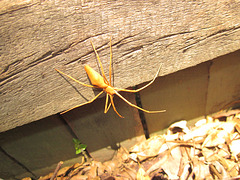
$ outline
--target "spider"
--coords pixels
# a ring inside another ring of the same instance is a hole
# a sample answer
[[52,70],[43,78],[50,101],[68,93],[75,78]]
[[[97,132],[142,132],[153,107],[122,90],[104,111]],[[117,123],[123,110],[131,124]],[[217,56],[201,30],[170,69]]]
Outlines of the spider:
[[[124,117],[120,115],[116,109],[113,99],[114,95],[118,96],[124,101],[131,106],[147,113],[156,113],[165,112],[165,110],[154,111],[150,111],[137,106],[134,104],[130,102],[121,95],[120,96],[119,91],[122,91],[135,93],[140,91],[151,85],[155,80],[157,77],[160,70],[161,66],[159,68],[156,74],[153,79],[149,83],[144,86],[140,88],[135,90],[123,89],[115,87],[112,86],[112,81],[111,77],[112,71],[111,67],[112,59],[112,48],[111,37],[110,40],[110,53],[109,74],[109,82],[107,79],[105,75],[101,61],[97,51],[94,45],[91,40],[91,42],[92,46],[97,58],[99,64],[101,69],[102,76],[88,65],[85,65],[84,68],[90,80],[92,85],[86,84],[82,82],[81,82],[74,78],[57,69],[55,69],[55,70],[71,79],[76,82],[84,86],[94,88],[102,89],[103,90],[92,99],[86,102],[69,109],[61,113],[62,114],[63,114],[71,110],[84,105],[91,103],[95,100],[104,92],[106,92],[106,97],[104,113],[107,113],[112,104],[112,106],[114,110],[119,117],[124,118]],[[108,103],[109,99],[110,97],[110,103]]]

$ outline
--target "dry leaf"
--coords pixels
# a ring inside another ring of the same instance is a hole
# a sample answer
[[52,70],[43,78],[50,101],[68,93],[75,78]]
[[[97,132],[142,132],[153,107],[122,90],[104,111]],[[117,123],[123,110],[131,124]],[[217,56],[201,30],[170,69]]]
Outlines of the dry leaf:
[[150,177],[147,175],[145,175],[145,170],[141,167],[140,167],[137,173],[136,179],[139,180],[150,180]]
[[163,163],[161,167],[168,176],[169,179],[179,179],[178,173],[179,171],[181,156],[175,156],[175,159],[174,157],[170,155],[168,159]]
[[184,120],[174,123],[171,125],[170,126],[168,129],[167,134],[174,134],[178,132],[181,132],[188,133],[189,131],[188,127],[185,125],[187,125],[187,121],[185,120]]
[[233,122],[223,122],[225,123],[220,122],[215,124],[215,127],[212,127],[211,132],[210,132],[205,140],[202,145],[204,147],[211,147],[216,146],[220,144],[224,144],[227,139],[229,139],[230,134],[234,132],[235,123]]
[[24,178],[20,179],[22,180],[32,180],[32,178],[30,177],[26,177]]
[[227,172],[226,171],[222,165],[217,161],[213,161],[215,162],[211,162],[210,171],[213,177],[220,179],[227,178],[228,176]]
[[67,166],[69,167],[64,167],[59,170],[56,176],[60,176],[66,174],[66,172],[70,170],[72,167],[73,166]]
[[[165,142],[165,138],[164,140],[163,136],[153,136],[144,142],[136,145],[131,148],[130,147],[130,152],[134,152],[137,156],[137,157],[140,162],[150,157],[153,157],[159,154],[160,149],[164,143]],[[130,157],[136,159],[136,157],[132,156]]]
[[207,135],[210,130],[216,126],[216,123],[206,123],[208,124],[204,124],[201,126],[196,127],[192,129],[193,130],[188,133],[184,135],[183,140],[186,141],[194,139],[198,141],[204,139]]
[[[59,170],[57,180],[71,179],[76,180],[97,179],[114,179],[118,180],[123,179],[132,179],[147,180],[157,178],[180,179],[186,179],[190,180],[197,179],[228,179],[232,177],[236,179],[238,178],[240,173],[238,157],[240,157],[240,114],[231,114],[231,116],[225,117],[226,122],[215,119],[209,116],[205,119],[199,121],[194,125],[196,126],[189,129],[186,125],[187,121],[182,121],[172,124],[168,129],[168,133],[160,136],[154,136],[149,139],[134,146],[130,149],[131,155],[126,149],[121,147],[115,155],[113,159],[102,164],[101,162],[93,161],[90,163],[76,164],[70,167],[63,168]],[[52,177],[52,173],[39,179],[43,180],[48,180]],[[224,119],[219,116],[220,120]]]
[[237,159],[237,156],[240,152],[240,139],[236,139],[238,140],[233,140],[229,145],[232,155]]
[[42,176],[37,180],[47,180],[51,178],[53,174],[54,173],[50,173],[47,175],[42,177]]
[[193,168],[192,172],[194,177],[195,175],[195,179],[206,179],[206,177],[210,174],[209,167],[209,166],[202,161],[199,161],[196,157],[193,162]]
[[202,120],[198,120],[195,124],[195,127],[199,127],[207,123],[207,120],[205,119],[200,119]]
[[87,177],[89,176],[85,175],[78,174],[74,176],[70,179],[73,180],[86,180],[89,178]]

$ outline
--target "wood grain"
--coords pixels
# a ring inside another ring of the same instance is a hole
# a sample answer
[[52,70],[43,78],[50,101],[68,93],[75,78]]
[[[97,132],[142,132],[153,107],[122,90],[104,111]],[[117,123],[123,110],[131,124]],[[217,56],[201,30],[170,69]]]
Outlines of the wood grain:
[[57,68],[85,83],[89,82],[83,68],[86,63],[98,70],[96,59],[90,43],[91,39],[99,51],[105,69],[108,69],[109,53],[108,41],[112,36],[113,48],[113,62],[114,86],[126,88],[151,80],[159,65],[164,64],[159,76],[162,76],[189,67],[225,54],[238,50],[240,46],[240,27],[239,23],[240,15],[240,1],[175,1],[170,2],[166,0],[138,1],[128,1],[124,0],[116,1],[32,1],[18,1],[19,4],[3,4],[0,10],[0,47],[0,120],[0,132],[35,121],[67,109],[86,101],[94,96],[92,89],[80,86],[70,81],[74,88],[53,69]]

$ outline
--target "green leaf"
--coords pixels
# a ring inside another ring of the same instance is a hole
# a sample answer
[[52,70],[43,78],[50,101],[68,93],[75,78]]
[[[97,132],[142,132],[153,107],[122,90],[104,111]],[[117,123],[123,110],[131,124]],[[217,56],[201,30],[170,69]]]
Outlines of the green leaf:
[[80,154],[82,152],[81,149],[76,149],[76,154]]
[[80,140],[73,138],[73,142],[75,146],[76,154],[78,154],[82,153],[82,151],[86,150],[87,146],[87,145],[81,143]]

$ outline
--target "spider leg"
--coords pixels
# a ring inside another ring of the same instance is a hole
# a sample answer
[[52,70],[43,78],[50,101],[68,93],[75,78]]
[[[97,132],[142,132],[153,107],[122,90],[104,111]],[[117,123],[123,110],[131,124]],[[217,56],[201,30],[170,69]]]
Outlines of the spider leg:
[[101,95],[104,91],[102,91],[98,94],[92,99],[91,100],[76,106],[65,111],[59,114],[63,114],[71,110],[84,105],[91,103]]
[[105,107],[104,113],[107,113],[110,107],[111,107],[111,103],[110,102],[108,106],[108,100],[109,94],[106,94],[106,98]]
[[151,81],[146,85],[138,89],[134,90],[123,89],[114,87],[114,89],[118,91],[133,92],[138,92],[144,89],[149,86],[154,82],[158,75],[162,66],[162,63],[159,67],[159,68],[156,74],[152,80],[153,81]]
[[77,80],[69,75],[66,74],[59,70],[55,68],[55,70],[61,74],[65,75],[66,76],[76,82],[84,86],[89,87],[95,87],[93,85],[89,85],[81,82]]
[[103,76],[105,81],[108,82],[104,72],[102,64],[100,58],[94,45],[92,41],[91,42],[92,46],[97,57],[97,59],[99,63],[101,69],[102,75]]
[[127,100],[116,91],[115,90],[116,95],[117,95],[128,104],[131,106],[141,110],[148,113],[157,113],[164,112],[167,110],[153,111],[146,110],[137,106],[133,104]]
[[118,113],[114,104],[113,97],[112,95],[109,95],[111,102],[112,105],[114,110],[117,114],[119,117],[124,118],[123,116],[122,116]]
[[107,109],[107,113],[110,107],[111,107],[111,103],[109,103],[109,105]]
[[110,46],[109,44],[110,48],[110,56],[109,69],[109,80],[110,86],[112,84],[111,80],[112,68],[111,70],[112,60],[112,48],[111,37],[110,40]]
[[108,100],[109,94],[106,94],[106,98],[105,105],[104,113],[107,113],[108,109],[109,109],[108,104]]

